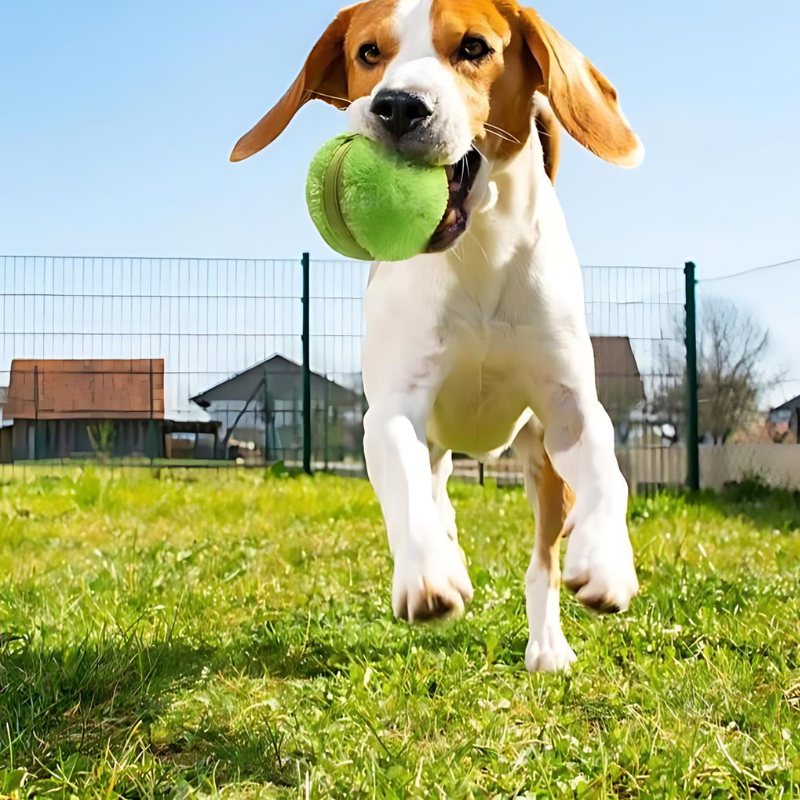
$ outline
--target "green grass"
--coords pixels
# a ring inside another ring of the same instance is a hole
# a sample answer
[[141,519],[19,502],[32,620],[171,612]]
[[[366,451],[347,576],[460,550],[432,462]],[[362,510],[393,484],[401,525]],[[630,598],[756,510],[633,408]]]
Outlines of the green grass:
[[568,677],[528,675],[523,664],[526,636],[522,582],[532,544],[533,521],[523,493],[455,484],[453,493],[477,594],[465,620],[412,629],[391,619],[391,565],[379,509],[369,484],[357,480],[289,478],[252,472],[244,474],[62,471],[49,475],[30,469],[0,487],[0,796],[61,798],[477,797],[798,797],[800,791],[800,506],[796,498],[745,488],[726,499],[661,497],[631,504],[631,524],[643,591],[627,616],[596,618],[564,593],[564,628],[580,660]]

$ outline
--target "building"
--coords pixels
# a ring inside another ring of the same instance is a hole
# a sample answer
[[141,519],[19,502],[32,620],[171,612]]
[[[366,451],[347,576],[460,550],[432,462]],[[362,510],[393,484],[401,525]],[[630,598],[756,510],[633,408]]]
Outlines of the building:
[[596,336],[591,339],[595,355],[598,397],[611,418],[618,432],[632,421],[632,411],[643,408],[646,398],[645,389],[641,373],[629,337],[612,337]]
[[2,419],[5,426],[3,430],[5,460],[18,460],[102,456],[141,456],[154,457],[163,453],[164,391],[164,359],[14,359],[11,365],[10,378],[2,408]]
[[768,428],[773,442],[792,442],[800,444],[800,396],[797,396],[771,411],[768,418]]
[[[303,366],[277,354],[190,398],[220,425],[221,448],[216,455],[223,459],[240,453],[239,448],[244,448],[264,460],[299,459],[303,444]],[[343,386],[313,371],[310,376],[312,408],[312,443],[321,460],[345,460],[345,455],[361,452],[363,403],[361,391]]]

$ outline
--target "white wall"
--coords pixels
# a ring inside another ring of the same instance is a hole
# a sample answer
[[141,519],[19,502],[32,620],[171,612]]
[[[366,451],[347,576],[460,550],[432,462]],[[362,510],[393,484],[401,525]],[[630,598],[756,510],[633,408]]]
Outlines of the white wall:
[[719,489],[727,482],[738,482],[748,477],[756,476],[773,487],[800,490],[800,444],[784,444],[760,443],[758,444],[734,444],[701,446],[700,453],[701,481],[703,488]]
[[[719,490],[727,483],[740,482],[748,477],[756,476],[773,487],[800,490],[800,445],[786,444],[747,444],[700,445],[700,465],[701,487]],[[686,451],[684,447],[673,447],[666,449],[654,449],[638,448],[620,451],[618,455],[620,466],[634,494],[640,484],[680,484],[684,482],[687,470]]]
[[[718,446],[701,444],[700,455],[701,487],[719,490],[727,483],[740,482],[748,477],[756,476],[773,487],[800,491],[800,444],[728,444]],[[633,494],[637,494],[645,485],[682,486],[685,482],[687,471],[686,449],[677,446],[669,448],[640,448],[620,449],[617,454],[621,469]],[[523,482],[521,464],[515,459],[503,459],[486,465],[486,475],[503,484]],[[477,462],[457,460],[455,473],[460,477],[477,480]]]

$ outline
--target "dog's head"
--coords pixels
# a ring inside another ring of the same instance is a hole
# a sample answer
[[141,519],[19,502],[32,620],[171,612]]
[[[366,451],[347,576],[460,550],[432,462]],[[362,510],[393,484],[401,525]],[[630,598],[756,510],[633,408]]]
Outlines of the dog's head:
[[[340,11],[311,51],[299,76],[284,97],[237,143],[230,160],[244,160],[277,139],[303,104],[317,98],[349,112],[351,130],[431,163],[450,167],[452,194],[468,196],[481,160],[473,145],[492,162],[513,156],[531,137],[534,93],[546,95],[559,122],[572,137],[603,159],[628,168],[639,164],[643,156],[643,147],[621,110],[615,88],[584,56],[531,9],[523,8],[514,0],[368,0]],[[466,226],[466,212],[451,232],[441,237],[437,250],[452,245]]]

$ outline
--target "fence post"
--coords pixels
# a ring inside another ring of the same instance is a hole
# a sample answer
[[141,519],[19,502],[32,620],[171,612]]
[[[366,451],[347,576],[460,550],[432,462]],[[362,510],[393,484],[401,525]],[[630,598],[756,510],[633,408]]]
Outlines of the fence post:
[[262,382],[264,386],[263,403],[264,429],[264,435],[263,460],[265,464],[269,464],[270,444],[269,440],[270,428],[269,392],[268,383],[268,362],[265,360],[264,365]]
[[303,355],[303,468],[306,474],[311,474],[312,445],[311,440],[312,431],[311,398],[310,342],[310,254],[306,252],[302,256],[303,278],[303,332],[302,337]]
[[39,441],[40,436],[39,415],[39,370],[38,365],[34,365],[34,419],[33,456],[33,460],[37,460],[40,452]]
[[324,471],[329,472],[329,417],[330,405],[329,390],[330,382],[326,377],[324,388],[324,416],[323,420],[324,432]]
[[700,491],[699,429],[697,343],[696,275],[696,265],[692,262],[686,262],[685,267],[686,295],[686,349],[688,430],[687,439],[687,483],[690,491]]

